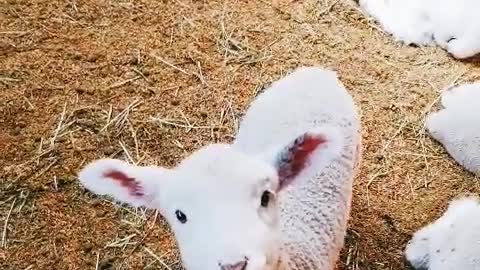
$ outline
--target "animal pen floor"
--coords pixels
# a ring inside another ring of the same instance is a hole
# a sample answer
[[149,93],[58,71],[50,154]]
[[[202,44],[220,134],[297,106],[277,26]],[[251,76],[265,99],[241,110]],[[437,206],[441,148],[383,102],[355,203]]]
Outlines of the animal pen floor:
[[44,0],[0,0],[0,226],[1,232],[0,269],[180,269],[175,245],[164,222],[152,211],[143,212],[115,206],[86,192],[78,184],[75,173],[88,161],[105,156],[126,158],[135,162],[171,166],[194,150],[210,142],[231,141],[238,120],[256,93],[297,66],[318,64],[336,70],[362,110],[364,150],[363,164],[355,181],[353,207],[346,243],[338,269],[404,269],[402,251],[411,234],[421,226],[438,217],[452,198],[462,193],[480,191],[479,181],[456,165],[439,145],[430,139],[423,129],[423,120],[426,113],[437,106],[439,91],[450,85],[480,79],[479,59],[466,62],[456,61],[440,49],[408,47],[395,42],[361,14],[354,3],[347,0],[205,1],[95,0],[50,1]]

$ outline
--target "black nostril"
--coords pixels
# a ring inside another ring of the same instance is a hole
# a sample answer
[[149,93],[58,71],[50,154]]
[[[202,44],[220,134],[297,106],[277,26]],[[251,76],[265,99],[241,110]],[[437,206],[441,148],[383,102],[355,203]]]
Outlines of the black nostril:
[[452,41],[458,39],[454,37],[452,37],[448,39],[447,42],[448,43]]
[[248,262],[247,260],[245,261],[244,261],[243,265],[240,270],[245,270],[247,266]]
[[245,270],[247,266],[248,263],[247,260],[245,260],[234,264],[222,265],[220,265],[220,269],[223,270]]

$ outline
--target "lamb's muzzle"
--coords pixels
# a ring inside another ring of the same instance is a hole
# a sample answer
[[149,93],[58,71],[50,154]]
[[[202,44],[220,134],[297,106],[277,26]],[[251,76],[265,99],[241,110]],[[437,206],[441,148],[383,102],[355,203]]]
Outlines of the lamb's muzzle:
[[234,264],[222,265],[220,265],[221,270],[245,270],[247,267],[248,262],[246,258],[245,260]]

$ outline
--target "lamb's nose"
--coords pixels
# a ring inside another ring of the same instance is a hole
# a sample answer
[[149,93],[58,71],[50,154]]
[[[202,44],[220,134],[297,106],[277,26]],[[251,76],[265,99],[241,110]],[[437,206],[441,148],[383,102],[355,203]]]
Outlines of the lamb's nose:
[[220,265],[221,270],[245,270],[247,266],[247,260],[245,260],[234,264]]

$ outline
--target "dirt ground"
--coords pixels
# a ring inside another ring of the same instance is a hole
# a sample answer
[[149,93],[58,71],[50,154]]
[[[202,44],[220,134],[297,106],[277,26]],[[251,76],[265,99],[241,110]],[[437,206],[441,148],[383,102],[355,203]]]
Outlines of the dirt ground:
[[352,213],[346,244],[338,269],[405,269],[401,252],[413,232],[439,216],[452,198],[462,193],[480,191],[480,182],[453,162],[441,147],[426,135],[422,126],[425,114],[437,107],[439,91],[451,85],[480,79],[479,59],[466,62],[456,61],[440,49],[408,47],[395,42],[359,12],[354,2],[347,0],[200,1],[116,0],[0,0],[0,228],[1,234],[0,269],[180,269],[175,244],[164,221],[154,212],[116,206],[87,192],[77,184],[76,173],[88,161],[106,156],[127,159],[134,162],[172,166],[190,152],[210,142],[231,141],[238,120],[253,97],[272,82],[300,65],[320,65],[336,70],[361,109],[364,129],[364,163],[356,180]]

